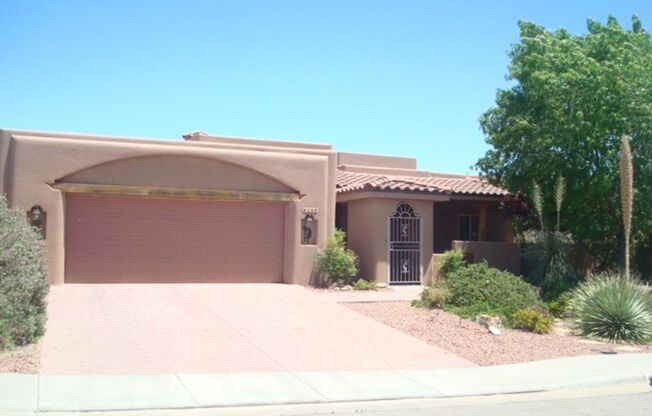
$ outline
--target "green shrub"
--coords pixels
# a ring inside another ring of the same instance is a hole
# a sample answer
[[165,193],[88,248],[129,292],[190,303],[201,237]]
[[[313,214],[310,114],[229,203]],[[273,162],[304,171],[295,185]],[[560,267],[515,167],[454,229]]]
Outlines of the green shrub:
[[376,283],[374,282],[363,279],[359,279],[354,283],[353,288],[356,290],[377,290]]
[[317,254],[317,265],[322,276],[322,280],[327,284],[342,280],[348,284],[353,283],[352,279],[358,274],[358,257],[353,251],[347,248],[345,242],[346,234],[340,230],[336,230],[334,235],[327,243],[326,248]]
[[437,260],[439,273],[444,277],[446,277],[450,274],[458,270],[466,265],[466,258],[464,253],[460,250],[450,250],[443,253]]
[[44,243],[39,235],[27,222],[25,213],[9,209],[5,197],[0,197],[0,350],[33,342],[43,334],[46,315],[46,309],[45,298],[48,291],[47,268]]
[[566,312],[567,303],[560,299],[553,299],[546,302],[546,304],[551,315],[555,317],[560,318],[564,316]]
[[548,307],[549,312],[555,317],[560,318],[565,317],[567,314],[568,305],[570,298],[572,294],[572,289],[559,294],[556,294],[552,297],[545,299],[545,302]]
[[525,308],[527,309],[522,309],[516,312],[512,315],[511,322],[513,328],[536,333],[539,334],[548,334],[552,326],[553,319],[550,315],[536,308]]
[[447,303],[451,295],[449,290],[444,286],[431,286],[425,287],[421,294],[420,299],[413,302],[413,306],[427,308],[443,308]]
[[570,312],[580,332],[586,336],[605,339],[616,342],[624,342],[644,343],[652,340],[652,294],[648,287],[643,286],[633,279],[618,275],[603,275],[592,278],[579,286],[573,291],[569,306]]
[[485,314],[507,318],[511,318],[512,314],[521,309],[541,305],[533,287],[518,276],[511,273],[492,268],[485,262],[481,262],[463,267],[449,275],[446,282],[446,286],[450,291],[450,297],[447,309],[464,317],[474,317],[480,314]]

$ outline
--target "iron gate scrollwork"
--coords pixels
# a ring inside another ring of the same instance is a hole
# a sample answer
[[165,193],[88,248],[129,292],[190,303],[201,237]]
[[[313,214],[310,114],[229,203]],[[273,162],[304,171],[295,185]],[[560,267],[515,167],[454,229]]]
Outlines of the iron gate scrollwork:
[[421,218],[417,215],[412,206],[403,202],[397,206],[396,212],[389,219],[388,231],[389,243],[389,284],[421,284]]

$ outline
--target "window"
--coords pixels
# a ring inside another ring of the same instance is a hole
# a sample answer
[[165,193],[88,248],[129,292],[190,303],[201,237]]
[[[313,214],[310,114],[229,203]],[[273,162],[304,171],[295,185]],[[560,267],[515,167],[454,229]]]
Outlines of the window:
[[346,203],[336,203],[335,220],[335,227],[346,232],[347,232],[348,207]]
[[460,215],[458,218],[458,240],[467,241],[478,241],[478,236],[479,220],[477,215]]

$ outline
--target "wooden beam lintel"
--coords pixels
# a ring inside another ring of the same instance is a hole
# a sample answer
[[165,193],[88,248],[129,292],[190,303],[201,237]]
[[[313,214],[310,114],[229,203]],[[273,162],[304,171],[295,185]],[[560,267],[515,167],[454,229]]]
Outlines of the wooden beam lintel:
[[110,195],[121,195],[176,198],[201,199],[234,200],[263,201],[277,201],[284,202],[301,200],[305,196],[297,193],[247,191],[191,188],[164,187],[146,186],[102,184],[64,183],[54,183],[49,186],[62,192],[77,193],[84,193]]

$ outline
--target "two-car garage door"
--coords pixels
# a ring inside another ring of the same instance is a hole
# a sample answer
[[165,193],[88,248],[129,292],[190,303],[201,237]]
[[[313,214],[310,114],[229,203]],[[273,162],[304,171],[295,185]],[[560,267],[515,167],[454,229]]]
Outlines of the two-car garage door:
[[68,194],[66,208],[66,283],[149,282],[282,282],[283,276],[285,214],[286,204],[281,202],[222,201],[81,194]]

